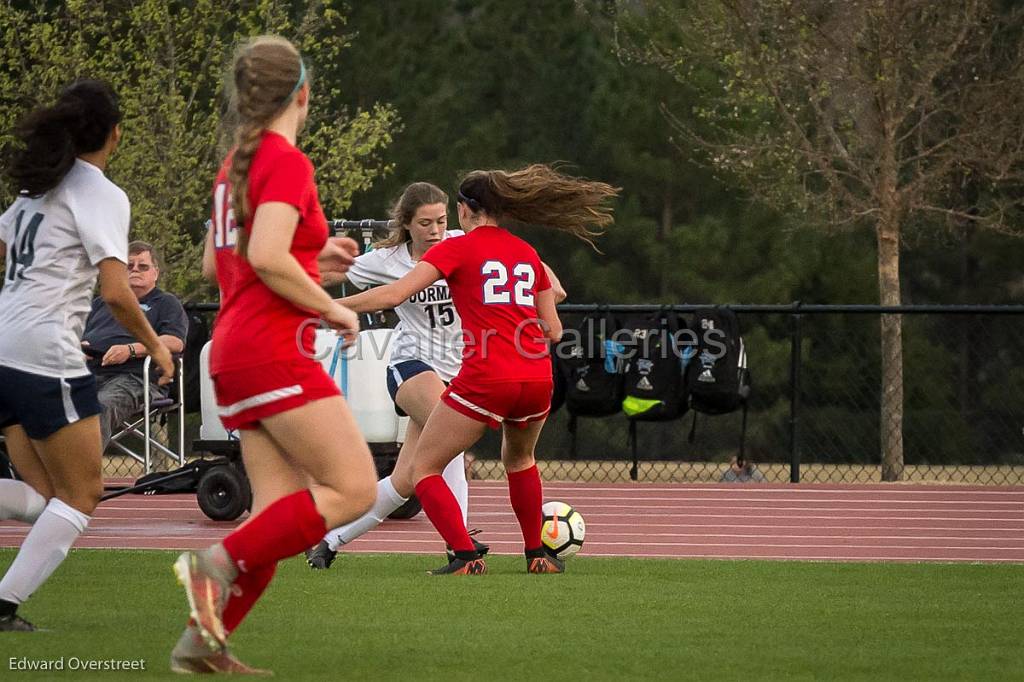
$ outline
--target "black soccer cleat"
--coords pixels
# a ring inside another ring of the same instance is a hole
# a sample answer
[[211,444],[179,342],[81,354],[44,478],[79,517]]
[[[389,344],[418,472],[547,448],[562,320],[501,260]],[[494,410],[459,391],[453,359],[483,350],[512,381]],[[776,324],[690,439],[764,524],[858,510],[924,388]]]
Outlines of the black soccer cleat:
[[[481,557],[485,556],[489,551],[489,545],[477,541],[474,536],[480,533],[481,529],[475,529],[468,532],[471,537],[476,553]],[[446,556],[449,562],[451,562],[456,558],[454,552],[450,546],[446,544]]]
[[434,570],[428,571],[428,575],[479,575],[487,573],[486,563],[478,556],[472,556],[476,553],[464,552],[459,552],[465,556],[456,556],[445,566]]
[[535,550],[527,550],[525,553],[527,561],[527,571],[531,574],[553,574],[564,573],[565,569],[565,562],[552,554],[543,547]]
[[15,613],[15,614],[0,616],[0,632],[4,631],[11,632],[29,632],[38,631],[34,625]]
[[337,551],[331,549],[327,542],[323,540],[314,547],[306,550],[305,554],[309,567],[316,570],[321,570],[328,569],[337,557]]

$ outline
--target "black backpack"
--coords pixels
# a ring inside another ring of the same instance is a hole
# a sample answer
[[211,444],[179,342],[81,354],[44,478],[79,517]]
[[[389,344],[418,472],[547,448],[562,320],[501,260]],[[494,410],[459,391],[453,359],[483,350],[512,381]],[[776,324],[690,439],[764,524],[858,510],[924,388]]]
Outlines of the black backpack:
[[665,421],[681,417],[688,409],[685,370],[694,350],[685,322],[675,313],[664,311],[635,318],[626,327],[631,336],[626,351],[627,359],[624,371],[624,395],[621,407],[631,421]]
[[622,371],[621,346],[614,337],[619,328],[614,317],[606,312],[598,312],[584,317],[575,334],[569,334],[556,348],[557,362],[564,372],[565,386],[565,407],[574,416],[601,417],[611,415],[620,411],[622,406]]
[[552,371],[553,387],[551,400],[550,413],[553,414],[565,403],[566,393],[566,369],[563,362],[558,357],[557,352],[551,352],[550,357],[552,365]]
[[730,413],[745,405],[750,393],[750,380],[744,343],[740,333],[738,318],[728,307],[698,312],[695,316],[692,327],[697,336],[696,355],[688,366],[686,380],[692,409],[706,414],[715,415]]
[[745,436],[747,428],[748,403],[751,387],[745,344],[740,333],[738,318],[732,310],[727,308],[717,308],[712,310],[699,312],[695,315],[693,329],[698,337],[697,352],[688,368],[686,379],[690,396],[690,404],[695,414],[688,439],[692,444],[696,439],[697,412],[712,415],[719,415],[733,412],[742,407],[742,419],[739,452],[737,462],[742,465],[745,461]]

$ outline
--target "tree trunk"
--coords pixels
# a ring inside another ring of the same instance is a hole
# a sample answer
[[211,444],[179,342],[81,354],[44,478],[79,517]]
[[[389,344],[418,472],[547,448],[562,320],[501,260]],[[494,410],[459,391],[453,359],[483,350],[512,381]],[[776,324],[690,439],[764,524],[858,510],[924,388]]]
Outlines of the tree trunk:
[[[903,394],[902,321],[901,315],[881,315],[881,368],[882,372],[880,430],[883,481],[896,481],[902,478],[904,465],[902,428],[904,403]],[[901,293],[899,273],[899,221],[896,210],[884,210],[876,228],[878,245],[878,267],[880,302],[882,306],[895,306],[901,304]]]
[[[672,189],[671,186],[667,186],[664,192],[663,199],[662,214],[658,232],[658,241],[663,244],[663,253],[665,253],[664,243],[668,240],[671,231],[674,218],[674,210]],[[659,274],[658,289],[658,293],[659,299],[667,295],[668,289],[668,273],[671,262],[675,267],[675,261],[666,259],[662,261]]]
[[[973,316],[965,316],[958,317],[958,367],[957,398],[961,419],[965,424],[969,422],[969,414],[971,395],[971,368],[975,366],[972,333],[976,322]],[[973,234],[973,227],[964,223],[962,230],[960,256],[960,279],[958,303],[967,304],[972,303],[971,284],[976,280],[977,262],[972,253],[971,245]]]

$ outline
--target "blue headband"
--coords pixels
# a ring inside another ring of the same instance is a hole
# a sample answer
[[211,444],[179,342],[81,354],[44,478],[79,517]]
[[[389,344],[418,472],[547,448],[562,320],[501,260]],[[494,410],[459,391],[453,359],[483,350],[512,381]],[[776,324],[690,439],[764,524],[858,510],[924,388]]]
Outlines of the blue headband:
[[290,101],[294,97],[305,82],[307,73],[304,61],[300,58],[300,71],[297,83],[285,101]]

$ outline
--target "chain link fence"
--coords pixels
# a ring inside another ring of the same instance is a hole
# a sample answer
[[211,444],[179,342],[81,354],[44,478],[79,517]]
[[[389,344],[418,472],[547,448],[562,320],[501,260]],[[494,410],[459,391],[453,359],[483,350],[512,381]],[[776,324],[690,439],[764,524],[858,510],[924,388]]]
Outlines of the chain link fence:
[[[623,414],[602,418],[578,418],[574,437],[565,407],[552,414],[541,435],[536,454],[544,479],[599,482],[699,482],[748,481],[830,483],[882,482],[883,423],[893,423],[881,418],[882,366],[880,323],[883,312],[897,315],[902,324],[903,384],[902,457],[898,480],[907,482],[1000,485],[1024,485],[1024,306],[908,306],[886,309],[875,306],[731,306],[739,315],[753,383],[745,445],[747,468],[740,469],[730,464],[740,449],[741,413],[713,416],[688,414],[671,422],[638,424],[636,472],[628,439],[629,422]],[[470,476],[483,479],[502,479],[499,432],[489,432],[471,452]],[[141,463],[112,453],[105,458],[106,477],[136,477],[142,474]],[[559,307],[566,329],[576,326],[595,306],[568,305]],[[601,306],[621,317],[661,310],[663,306]],[[198,436],[199,414],[186,419],[186,444]],[[705,306],[672,306],[672,310],[688,315]],[[177,435],[171,423],[160,437],[171,443]],[[192,306],[210,316],[216,305]]]
[[[639,423],[635,480],[653,482],[701,482],[748,481],[831,483],[882,482],[882,443],[901,440],[883,436],[883,423],[892,428],[894,419],[882,419],[882,361],[880,328],[882,313],[889,313],[902,323],[902,460],[895,468],[900,482],[1004,485],[1024,482],[1024,306],[947,307],[793,306],[731,306],[739,315],[753,383],[746,438],[746,469],[731,464],[740,449],[741,413],[713,416],[688,414],[670,423]],[[563,407],[547,421],[536,452],[545,479],[610,482],[634,480],[626,416],[577,419],[574,449],[569,417]],[[502,478],[499,435],[490,433],[474,450],[473,474],[480,478]],[[566,329],[576,324],[597,306],[561,306]],[[602,306],[624,319],[633,314],[659,311],[660,306]],[[689,314],[704,306],[672,306],[673,311]],[[899,381],[899,365],[888,376]]]
[[[136,479],[147,473],[144,462],[145,450],[144,438],[129,434],[121,438],[119,442],[134,454],[130,455],[115,445],[108,446],[103,457],[103,475],[105,479]],[[164,414],[153,419],[151,436],[154,441],[172,450],[177,449],[177,423]],[[154,447],[151,451],[150,471],[170,471],[180,466],[176,457],[170,456]]]

